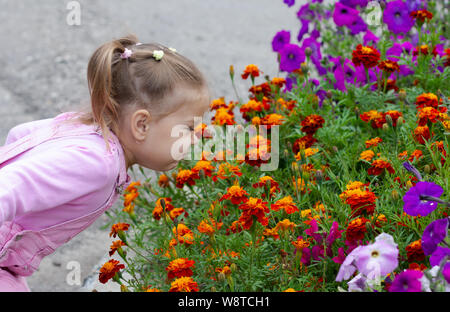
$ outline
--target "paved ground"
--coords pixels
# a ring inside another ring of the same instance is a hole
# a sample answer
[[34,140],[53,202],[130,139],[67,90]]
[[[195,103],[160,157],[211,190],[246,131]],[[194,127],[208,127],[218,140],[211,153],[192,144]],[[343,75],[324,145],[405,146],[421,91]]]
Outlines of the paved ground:
[[[52,117],[61,112],[75,109],[89,100],[85,76],[89,57],[100,44],[133,31],[144,42],[156,41],[175,48],[181,53],[193,60],[209,79],[215,97],[225,96],[227,100],[236,100],[228,76],[229,65],[233,64],[238,77],[247,64],[257,64],[264,73],[274,77],[277,73],[276,55],[272,52],[270,43],[275,33],[282,29],[292,30],[294,39],[299,26],[295,13],[301,1],[297,1],[296,9],[285,6],[282,0],[230,0],[222,1],[200,0],[132,0],[122,1],[114,0],[78,1],[81,6],[81,26],[69,26],[66,21],[68,1],[54,0],[39,1],[25,0],[16,1],[0,0],[0,19],[2,23],[0,34],[2,45],[0,52],[0,144],[4,143],[8,130],[17,124],[33,120]],[[119,291],[114,284],[105,287],[96,281],[99,265],[108,260],[106,256],[111,240],[108,236],[109,231],[99,229],[108,220],[104,215],[90,227],[42,261],[39,271],[27,279],[32,291],[89,291],[94,288],[100,291]],[[68,285],[67,274],[71,272],[67,267],[71,260],[80,263],[82,285]],[[239,81],[238,91],[243,99],[246,94],[250,81]],[[116,203],[113,209],[118,209],[122,203]],[[136,179],[143,178],[139,174]]]

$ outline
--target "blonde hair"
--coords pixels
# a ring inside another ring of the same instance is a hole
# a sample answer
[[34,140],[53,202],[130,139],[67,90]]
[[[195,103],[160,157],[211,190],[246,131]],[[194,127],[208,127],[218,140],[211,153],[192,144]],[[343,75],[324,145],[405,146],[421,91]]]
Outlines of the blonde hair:
[[[110,130],[118,136],[120,115],[127,107],[144,108],[157,118],[165,116],[179,108],[174,105],[170,106],[162,100],[174,91],[175,87],[180,84],[197,89],[205,87],[209,90],[205,77],[192,61],[178,53],[158,43],[136,44],[140,42],[135,35],[130,34],[124,37],[103,44],[94,52],[89,61],[87,71],[87,77],[90,96],[90,109],[83,109],[77,118],[67,119],[67,123],[77,122],[88,125],[97,124],[103,133],[106,145],[109,151],[108,140],[110,136]],[[164,54],[163,58],[157,61],[153,57],[153,50],[162,50]],[[126,48],[132,51],[132,55],[127,59],[122,59],[121,55]]]

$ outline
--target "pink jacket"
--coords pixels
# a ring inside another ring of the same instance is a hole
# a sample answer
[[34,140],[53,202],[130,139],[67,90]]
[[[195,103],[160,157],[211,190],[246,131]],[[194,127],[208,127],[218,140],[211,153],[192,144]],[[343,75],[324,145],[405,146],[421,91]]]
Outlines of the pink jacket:
[[116,201],[132,180],[126,171],[126,165],[122,147],[117,137],[112,132],[112,138],[109,140],[111,151],[107,152],[106,145],[99,129],[95,126],[79,125],[66,125],[62,127],[55,127],[58,121],[68,118],[73,112],[59,114],[54,118],[39,120],[18,125],[10,130],[5,146],[0,147],[0,268],[6,268],[10,271],[22,276],[29,276],[37,269],[43,257],[52,253],[60,246],[88,227]]

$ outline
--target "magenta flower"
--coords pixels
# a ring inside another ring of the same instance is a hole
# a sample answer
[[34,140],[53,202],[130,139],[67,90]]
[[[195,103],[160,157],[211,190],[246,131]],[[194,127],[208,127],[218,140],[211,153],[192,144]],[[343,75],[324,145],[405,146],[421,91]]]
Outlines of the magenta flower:
[[389,289],[390,292],[420,292],[422,288],[422,285],[419,278],[422,278],[423,274],[420,270],[406,270],[405,271],[397,275],[391,285]]
[[450,262],[447,262],[445,265],[442,273],[447,283],[450,284]]
[[367,30],[367,31],[363,38],[363,43],[365,46],[369,44],[370,43],[374,44],[375,43],[379,41],[379,38],[373,34],[370,30]]
[[367,6],[369,0],[340,0],[340,4],[341,3],[346,6],[353,8],[355,8],[359,5],[360,7],[364,7]]
[[291,72],[300,68],[301,63],[305,61],[305,56],[303,51],[298,45],[292,44],[287,44],[279,51],[280,55],[280,70],[283,71]]
[[272,47],[274,52],[279,52],[286,44],[290,43],[290,33],[289,31],[281,30],[275,35],[272,41]]
[[388,30],[396,34],[401,33],[407,33],[414,25],[414,19],[410,16],[410,12],[407,5],[401,0],[393,1],[387,3],[386,7],[383,13],[383,21],[388,25]]
[[448,217],[443,219],[439,219],[432,222],[426,227],[423,233],[421,244],[422,244],[422,248],[426,256],[427,255],[431,255],[436,249],[439,243],[440,243],[446,238],[448,231],[449,225],[449,221]]
[[341,27],[342,26],[349,26],[349,27],[358,19],[359,15],[359,11],[350,7],[346,6],[339,2],[338,1],[335,5],[335,9],[333,13],[333,19],[336,25]]
[[356,20],[350,25],[347,25],[347,26],[351,31],[351,35],[356,35],[360,33],[360,32],[364,32],[368,29],[367,25],[364,21],[359,15]]
[[337,256],[332,258],[333,262],[340,264],[342,264],[345,260],[346,258],[344,253],[344,249],[343,247],[339,247],[338,250],[338,254]]
[[437,204],[440,200],[438,197],[442,195],[443,191],[442,187],[432,182],[417,182],[415,186],[411,187],[406,193],[403,198],[404,204],[404,211],[408,214],[412,216],[416,216],[420,214],[422,216],[426,216],[428,215],[437,208]]

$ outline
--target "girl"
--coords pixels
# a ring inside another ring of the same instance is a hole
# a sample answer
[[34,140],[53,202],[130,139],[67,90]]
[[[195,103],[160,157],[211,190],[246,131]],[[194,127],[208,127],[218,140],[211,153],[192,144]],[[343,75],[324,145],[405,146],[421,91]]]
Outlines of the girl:
[[112,205],[131,181],[127,171],[133,164],[160,171],[166,171],[175,168],[180,157],[173,157],[172,145],[181,140],[171,134],[173,128],[183,126],[182,144],[195,144],[194,127],[194,117],[201,117],[208,111],[211,98],[208,86],[203,75],[193,63],[172,49],[156,44],[141,44],[133,34],[107,43],[96,49],[89,62],[87,72],[91,109],[83,112],[66,112],[51,118],[21,124],[11,129],[7,137],[5,146],[0,147],[0,291],[30,291],[25,278],[33,273],[38,267],[42,258],[50,254],[90,225]]

